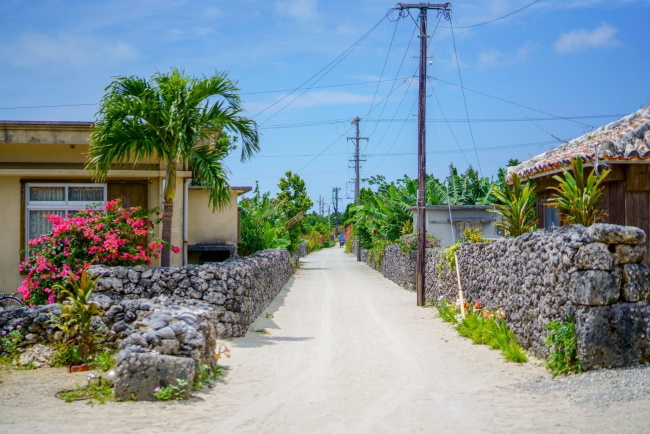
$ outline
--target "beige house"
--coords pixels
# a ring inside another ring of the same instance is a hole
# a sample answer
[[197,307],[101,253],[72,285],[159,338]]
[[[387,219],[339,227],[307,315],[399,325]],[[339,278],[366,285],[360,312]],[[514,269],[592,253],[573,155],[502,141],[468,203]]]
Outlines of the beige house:
[[[24,258],[24,250],[28,240],[48,232],[50,228],[44,215],[56,213],[63,214],[100,202],[120,198],[126,206],[141,206],[149,208],[161,208],[165,168],[154,160],[119,166],[109,171],[106,182],[94,183],[84,167],[91,124],[87,122],[62,122],[0,121],[0,204],[0,278],[0,293],[13,293],[24,278],[19,271],[19,264]],[[208,193],[200,187],[190,187],[191,171],[177,170],[178,189],[175,200],[172,234],[172,244],[181,247],[181,253],[171,255],[172,266],[222,260],[235,253],[239,237],[239,226],[237,196],[251,190],[251,187],[231,187],[231,203],[223,209],[214,213],[208,203]]]

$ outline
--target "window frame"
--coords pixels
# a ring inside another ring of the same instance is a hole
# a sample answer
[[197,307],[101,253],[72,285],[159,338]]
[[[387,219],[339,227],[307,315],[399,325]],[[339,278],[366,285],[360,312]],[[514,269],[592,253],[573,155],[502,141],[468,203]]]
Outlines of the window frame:
[[[30,211],[64,211],[66,215],[73,212],[96,205],[104,205],[107,201],[107,184],[103,183],[79,182],[25,182],[24,205],[25,220],[23,237],[25,244],[25,257],[27,257],[29,252],[30,229]],[[30,196],[32,187],[64,187],[64,201],[41,201],[31,200]],[[101,188],[103,200],[99,201],[68,201],[70,188],[75,187],[90,187]]]

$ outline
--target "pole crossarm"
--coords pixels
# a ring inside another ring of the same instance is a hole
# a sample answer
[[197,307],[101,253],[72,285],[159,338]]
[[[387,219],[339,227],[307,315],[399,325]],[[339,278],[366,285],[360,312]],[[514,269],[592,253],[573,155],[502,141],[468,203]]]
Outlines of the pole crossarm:
[[398,3],[393,9],[428,9],[447,10],[451,8],[451,2],[441,4],[431,3]]

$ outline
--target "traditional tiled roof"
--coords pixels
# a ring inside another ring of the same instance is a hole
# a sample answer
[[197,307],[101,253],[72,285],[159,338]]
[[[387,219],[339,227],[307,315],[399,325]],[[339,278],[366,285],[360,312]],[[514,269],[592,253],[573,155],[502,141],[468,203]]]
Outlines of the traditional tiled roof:
[[594,164],[597,149],[599,160],[605,163],[620,161],[635,161],[650,160],[650,105],[623,118],[581,136],[555,148],[508,169],[508,176],[516,173],[523,178],[537,177],[542,175],[551,174],[569,166],[572,158],[581,157],[589,166]]

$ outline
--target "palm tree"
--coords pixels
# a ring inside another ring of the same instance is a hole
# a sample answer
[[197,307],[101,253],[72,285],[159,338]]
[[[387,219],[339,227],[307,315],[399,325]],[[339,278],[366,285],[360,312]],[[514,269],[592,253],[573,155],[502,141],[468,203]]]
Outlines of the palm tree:
[[[162,239],[170,244],[174,197],[176,190],[176,170],[186,165],[191,169],[195,178],[210,191],[210,205],[215,209],[222,207],[230,201],[229,187],[227,181],[228,171],[221,161],[234,147],[227,138],[227,131],[239,136],[242,142],[241,161],[246,160],[259,150],[257,128],[254,121],[240,115],[242,110],[237,88],[224,72],[218,72],[210,77],[196,78],[185,76],[182,70],[172,68],[168,74],[157,73],[149,80],[134,76],[118,77],[106,88],[90,136],[90,145],[86,167],[97,181],[104,180],[113,163],[136,162],[146,158],[158,158],[166,167],[166,182],[163,195]],[[162,266],[169,266],[169,249],[163,249],[161,262]]]

